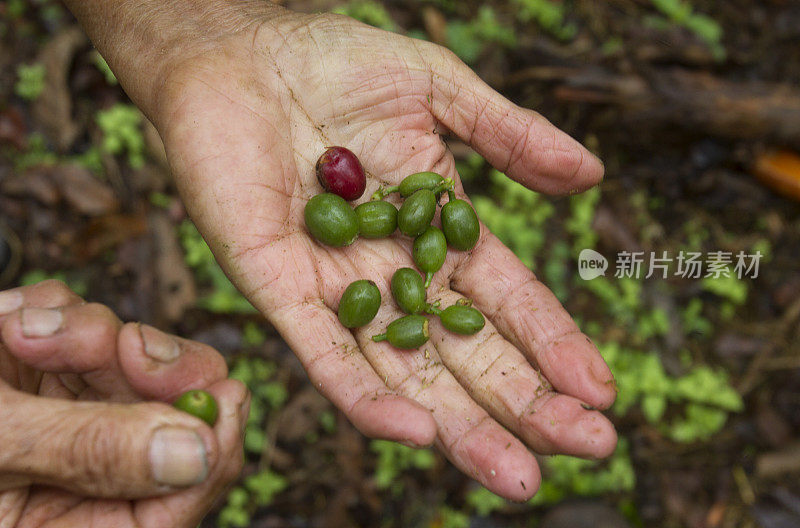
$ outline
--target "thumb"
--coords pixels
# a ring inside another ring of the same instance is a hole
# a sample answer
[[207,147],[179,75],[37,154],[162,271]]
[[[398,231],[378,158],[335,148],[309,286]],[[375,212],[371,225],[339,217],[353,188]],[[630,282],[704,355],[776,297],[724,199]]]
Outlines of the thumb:
[[431,111],[440,122],[484,157],[495,167],[523,185],[538,191],[555,194],[582,191],[597,184],[602,180],[604,169],[601,162],[577,141],[534,111],[517,106],[490,87],[452,52],[436,45],[426,44],[432,47],[432,53],[425,53],[432,76]]
[[132,499],[163,494],[198,484],[206,479],[218,453],[217,443],[211,429],[198,419],[161,403],[119,404],[63,400],[32,396],[6,389],[0,388],[0,447],[0,489],[35,484],[54,486],[85,496]]

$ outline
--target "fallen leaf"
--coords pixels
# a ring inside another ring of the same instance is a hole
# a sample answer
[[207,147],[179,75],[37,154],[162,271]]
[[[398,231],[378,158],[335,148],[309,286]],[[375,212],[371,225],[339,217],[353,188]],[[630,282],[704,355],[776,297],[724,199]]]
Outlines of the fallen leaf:
[[174,323],[181,320],[186,310],[195,304],[197,296],[192,272],[187,268],[181,246],[177,239],[175,227],[169,220],[166,212],[157,212],[149,216],[149,223],[153,235],[152,240],[155,252],[155,261],[158,293],[161,301],[159,310],[168,323]]
[[727,510],[727,504],[721,500],[712,505],[707,514],[705,520],[705,526],[708,528],[716,528],[722,524]]
[[147,223],[145,217],[138,215],[109,215],[94,219],[89,224],[79,235],[75,245],[76,256],[85,261],[90,260],[109,250],[114,248],[126,240],[140,236],[147,232]]
[[22,114],[16,107],[8,107],[0,113],[0,143],[9,143],[18,150],[24,150],[27,143],[27,131]]
[[447,44],[447,21],[444,15],[436,8],[432,6],[425,6],[422,11],[422,16],[424,27],[432,42],[443,46]]
[[762,479],[775,479],[793,473],[800,473],[800,441],[786,447],[780,450],[763,453],[758,456],[756,460],[756,475]]
[[59,200],[59,193],[57,188],[50,176],[51,167],[41,166],[35,166],[22,173],[13,173],[0,182],[0,191],[7,196],[22,197],[27,197],[35,199],[44,205],[51,206],[55,205]]
[[570,502],[558,505],[549,512],[541,521],[540,528],[628,528],[632,526],[615,509],[598,501],[588,501],[584,502]]
[[32,113],[37,122],[43,126],[47,135],[53,142],[59,151],[66,152],[77,138],[81,131],[80,125],[73,119],[72,112],[73,106],[68,83],[69,74],[75,54],[89,42],[85,34],[78,26],[72,26],[61,31],[44,46],[38,56],[37,61],[45,66],[46,72],[44,93],[32,104]]
[[305,388],[294,397],[287,405],[281,415],[281,421],[278,431],[278,439],[289,442],[297,442],[303,440],[307,434],[317,429],[320,413],[330,408],[330,403],[319,394],[314,388],[309,386]]
[[800,156],[792,151],[781,150],[765,153],[757,158],[754,169],[756,176],[767,186],[780,193],[795,200],[800,201]]
[[110,186],[97,179],[88,169],[75,165],[54,166],[50,175],[58,187],[65,201],[79,213],[89,216],[100,216],[115,212],[119,207],[119,202]]

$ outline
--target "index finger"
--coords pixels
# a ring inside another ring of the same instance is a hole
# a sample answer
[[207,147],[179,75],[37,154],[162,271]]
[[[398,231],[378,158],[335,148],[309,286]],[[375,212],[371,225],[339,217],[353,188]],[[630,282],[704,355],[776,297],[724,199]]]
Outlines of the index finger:
[[525,186],[538,191],[555,194],[585,190],[597,184],[603,179],[604,168],[600,160],[573,138],[553,125],[540,114],[514,104],[489,86],[473,71],[450,51],[429,43],[419,42],[416,46],[426,46],[424,55],[432,72],[431,90],[432,94],[431,111],[438,120],[484,157],[495,167]]

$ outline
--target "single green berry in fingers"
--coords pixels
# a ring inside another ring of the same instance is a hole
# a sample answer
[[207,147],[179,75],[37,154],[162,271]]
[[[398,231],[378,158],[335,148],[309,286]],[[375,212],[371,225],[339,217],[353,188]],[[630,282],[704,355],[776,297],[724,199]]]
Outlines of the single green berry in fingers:
[[311,198],[305,206],[304,217],[307,228],[314,238],[326,245],[334,247],[343,247],[351,244],[357,239],[359,232],[358,217],[349,204],[340,196],[330,193],[322,193]]
[[429,323],[426,317],[419,315],[407,315],[396,320],[388,325],[385,333],[373,336],[372,339],[377,342],[383,341],[387,341],[396,348],[407,350],[416,349],[426,343],[430,337],[429,330]]
[[416,238],[413,244],[412,253],[413,259],[418,268],[426,274],[426,279],[424,285],[426,289],[430,284],[433,276],[443,265],[446,257],[447,247],[447,243],[444,235],[441,230],[434,226],[429,226],[423,233]]
[[394,233],[397,228],[398,209],[392,204],[386,201],[378,200],[363,203],[355,208],[355,212],[358,218],[360,236],[371,239],[387,237]]
[[398,226],[401,232],[406,235],[411,237],[415,237],[423,233],[432,221],[436,211],[436,198],[433,191],[426,189],[420,189],[413,194],[404,201],[398,213]]
[[218,415],[218,406],[216,400],[209,392],[202,390],[191,390],[182,394],[173,404],[174,407],[203,420],[211,426],[215,425]]
[[359,280],[350,284],[345,290],[340,300],[338,311],[338,318],[342,325],[348,328],[357,328],[365,325],[372,321],[380,308],[381,298],[380,291],[374,282],[370,280]]
[[393,275],[390,283],[392,295],[401,310],[408,314],[418,314],[426,310],[427,304],[426,302],[427,294],[424,284],[424,280],[420,273],[413,269],[409,268],[399,268]]
[[474,247],[480,235],[480,225],[477,215],[471,205],[464,200],[456,199],[453,192],[449,191],[449,202],[442,207],[441,216],[442,230],[449,245],[454,248],[463,251],[468,251]]

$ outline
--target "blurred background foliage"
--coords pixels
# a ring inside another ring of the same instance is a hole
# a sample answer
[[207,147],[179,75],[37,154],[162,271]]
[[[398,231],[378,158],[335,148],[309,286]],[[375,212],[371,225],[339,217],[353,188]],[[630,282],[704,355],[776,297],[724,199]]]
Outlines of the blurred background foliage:
[[[232,376],[246,383],[254,395],[244,443],[247,463],[243,478],[215,507],[203,526],[395,526],[456,528],[506,526],[619,526],[712,528],[800,526],[800,354],[798,350],[800,217],[796,201],[800,198],[800,129],[792,116],[800,116],[800,9],[789,1],[616,0],[600,3],[581,0],[517,0],[482,2],[446,0],[283,1],[287,7],[308,12],[333,11],[383,29],[448,46],[488,82],[517,103],[538,110],[596,152],[607,164],[606,182],[584,194],[553,198],[524,189],[453,138],[447,141],[479,216],[553,291],[597,345],[616,377],[619,397],[609,414],[621,433],[618,450],[607,460],[595,461],[563,456],[541,457],[544,479],[540,492],[526,504],[508,503],[456,472],[437,452],[364,439],[310,386],[284,342],[231,285],[179,203],[156,132],[124,95],[109,67],[76,30],[67,11],[55,0],[8,0],[0,6],[0,203],[4,220],[26,241],[24,268],[16,282],[26,284],[53,277],[66,281],[77,293],[110,305],[124,318],[143,320],[215,346],[228,356]],[[673,259],[681,251],[762,253],[759,278],[616,278],[614,260],[620,251],[668,252]],[[586,282],[578,276],[577,257],[587,247],[603,253],[613,264],[606,275]],[[68,109],[48,115],[46,100],[61,97]],[[48,81],[60,75],[68,80],[59,86]]]

